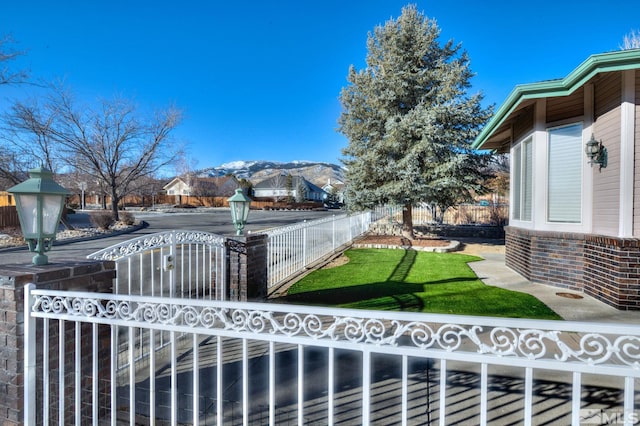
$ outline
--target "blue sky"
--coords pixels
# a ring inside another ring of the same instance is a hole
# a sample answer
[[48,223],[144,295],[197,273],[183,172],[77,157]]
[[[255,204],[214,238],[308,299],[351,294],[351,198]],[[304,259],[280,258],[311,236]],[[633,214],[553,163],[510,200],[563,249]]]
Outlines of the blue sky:
[[[338,99],[351,63],[361,69],[365,62],[367,33],[393,16],[397,17],[408,2],[391,0],[201,1],[121,1],[43,1],[4,1],[0,13],[0,35],[10,34],[26,54],[14,65],[29,68],[34,78],[61,79],[82,99],[109,98],[117,94],[133,98],[142,108],[161,108],[173,102],[185,111],[185,119],[174,135],[177,140],[188,145],[190,157],[198,169],[237,160],[260,160],[281,161],[306,160],[338,163],[347,140],[335,131],[341,108]],[[429,17],[437,19],[443,42],[449,38],[461,43],[469,55],[474,76],[472,92],[483,91],[486,104],[500,104],[517,84],[563,77],[591,54],[619,49],[624,35],[640,28],[640,4],[638,0],[620,1],[458,1],[413,1]],[[0,88],[0,110],[7,106],[7,98],[29,96],[34,88]]]

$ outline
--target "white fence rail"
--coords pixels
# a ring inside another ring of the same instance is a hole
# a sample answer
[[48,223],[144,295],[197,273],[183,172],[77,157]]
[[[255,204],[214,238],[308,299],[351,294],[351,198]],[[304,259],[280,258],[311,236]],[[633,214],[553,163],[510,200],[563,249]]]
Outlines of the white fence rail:
[[359,214],[334,216],[329,218],[295,224],[265,231],[268,236],[268,257],[267,264],[268,284],[269,290],[298,273],[313,263],[334,252],[340,247],[350,242],[356,237],[367,231],[371,220],[371,212],[364,212]]
[[[314,308],[306,306],[223,302],[42,290],[28,284],[25,290],[25,421],[26,425],[45,424],[252,424],[440,424],[561,424],[565,425],[596,424],[604,418],[629,425],[638,419],[638,382],[640,378],[640,329],[635,325],[582,323]],[[115,327],[148,331],[151,362],[138,367],[133,361],[127,371],[115,371],[115,352],[101,353],[103,347],[115,348]],[[170,347],[155,352],[153,334],[163,330],[171,333]],[[188,339],[175,339],[178,332],[190,335]]]

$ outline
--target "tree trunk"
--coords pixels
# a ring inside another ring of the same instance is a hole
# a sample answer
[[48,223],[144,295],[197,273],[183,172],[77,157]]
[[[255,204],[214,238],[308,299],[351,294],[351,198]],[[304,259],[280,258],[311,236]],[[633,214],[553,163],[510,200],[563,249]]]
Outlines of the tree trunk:
[[115,193],[115,191],[112,192],[111,201],[111,205],[113,216],[113,217],[116,222],[119,221],[119,211],[118,209],[119,199]]
[[412,205],[409,203],[404,205],[402,213],[403,217],[402,228],[402,236],[411,240],[415,240],[415,236],[413,231],[412,210]]

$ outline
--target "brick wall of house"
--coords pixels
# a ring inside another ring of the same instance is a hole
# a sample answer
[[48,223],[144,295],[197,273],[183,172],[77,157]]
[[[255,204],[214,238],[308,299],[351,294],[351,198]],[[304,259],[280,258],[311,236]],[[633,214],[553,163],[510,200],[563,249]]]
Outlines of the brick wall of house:
[[505,227],[506,265],[531,281],[583,292],[609,305],[621,310],[640,310],[640,239],[623,239],[596,235],[529,230],[513,227]]
[[505,227],[505,262],[508,267],[519,273],[524,277],[531,280],[531,239],[529,234],[518,228],[510,227]]
[[584,261],[584,235],[571,233],[539,232],[531,236],[531,262],[532,268],[531,281],[550,284],[558,287],[570,289],[576,291],[582,291],[583,285]]
[[582,234],[535,231],[512,227],[506,227],[505,234],[506,254],[505,258],[507,266],[516,271],[531,281],[547,284],[582,292],[584,268],[584,238]]
[[640,310],[640,239],[624,239],[592,235],[587,235],[586,240],[584,292],[618,309],[625,310]]

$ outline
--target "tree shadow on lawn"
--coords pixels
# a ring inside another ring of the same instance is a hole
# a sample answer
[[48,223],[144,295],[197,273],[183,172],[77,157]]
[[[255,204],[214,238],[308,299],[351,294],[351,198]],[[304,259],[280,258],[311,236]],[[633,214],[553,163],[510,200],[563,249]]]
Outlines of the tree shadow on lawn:
[[414,250],[406,250],[402,258],[394,270],[390,275],[387,281],[392,281],[403,282],[407,277],[412,268],[415,263],[417,256],[417,252]]
[[471,315],[518,318],[561,319],[556,313],[532,296],[528,295],[511,296],[503,293],[519,293],[484,285],[476,278],[466,276],[415,283],[407,283],[388,280],[384,282],[363,284],[346,287],[316,290],[279,297],[279,301],[285,303],[357,309]]
[[454,277],[448,279],[429,281],[418,283],[410,283],[389,279],[385,281],[345,287],[316,290],[283,296],[278,299],[284,303],[307,304],[313,305],[332,306],[352,304],[361,302],[368,309],[391,309],[389,297],[394,301],[401,311],[421,311],[425,307],[422,298],[418,294],[427,292],[426,286],[441,284],[461,284],[465,282],[476,282],[478,278],[462,277]]
[[[540,311],[547,307],[532,297],[514,297],[501,293],[507,291],[486,285],[474,274],[467,275],[458,271],[456,276],[436,279],[436,277],[417,282],[406,282],[418,258],[418,252],[414,250],[406,250],[394,265],[390,265],[391,271],[384,281],[350,284],[347,277],[341,282],[335,282],[335,275],[322,289],[312,285],[310,289],[305,291],[299,288],[299,292],[279,297],[278,301],[284,303],[376,310],[387,310],[413,312],[460,313],[471,315],[484,315],[514,317],[525,317],[538,315]],[[357,267],[368,268],[373,259],[361,257]],[[470,257],[469,261],[475,260]]]
[[[279,300],[285,303],[306,304],[326,306],[357,304],[359,308],[374,309],[398,309],[402,311],[422,311],[425,306],[423,300],[418,294],[427,292],[426,286],[441,284],[461,284],[467,282],[477,282],[477,277],[453,277],[445,279],[427,281],[416,283],[405,283],[406,279],[409,275],[418,257],[418,252],[414,250],[404,250],[403,255],[385,281],[317,290],[312,290],[280,297]],[[455,291],[451,293],[459,293]]]

